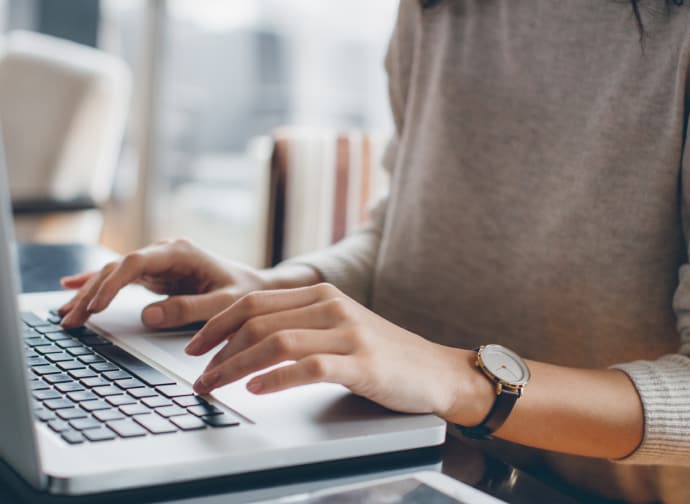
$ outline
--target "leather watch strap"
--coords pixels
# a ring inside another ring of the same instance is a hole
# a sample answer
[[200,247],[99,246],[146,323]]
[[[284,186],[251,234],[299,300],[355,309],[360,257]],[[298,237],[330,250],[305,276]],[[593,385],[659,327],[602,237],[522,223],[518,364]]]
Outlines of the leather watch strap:
[[465,436],[476,439],[488,439],[490,435],[501,427],[508,417],[520,396],[518,392],[510,390],[504,388],[496,398],[492,407],[488,414],[479,425],[471,427],[457,426]]

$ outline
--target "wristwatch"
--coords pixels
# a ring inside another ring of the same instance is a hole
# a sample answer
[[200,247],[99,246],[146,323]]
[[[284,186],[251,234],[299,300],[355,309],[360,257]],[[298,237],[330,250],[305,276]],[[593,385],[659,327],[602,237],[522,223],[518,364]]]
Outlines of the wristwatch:
[[472,427],[457,426],[465,436],[477,439],[486,439],[505,422],[530,379],[530,371],[523,359],[511,350],[503,346],[495,344],[489,344],[475,349],[477,352],[475,364],[495,385],[496,399],[490,411],[480,424]]

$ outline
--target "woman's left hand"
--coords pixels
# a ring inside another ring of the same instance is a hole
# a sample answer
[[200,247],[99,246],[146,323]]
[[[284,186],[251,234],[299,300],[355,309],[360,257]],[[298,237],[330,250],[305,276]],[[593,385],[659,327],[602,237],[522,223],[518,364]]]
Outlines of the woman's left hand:
[[255,292],[245,296],[209,321],[191,340],[186,349],[190,355],[200,355],[225,342],[193,387],[202,394],[284,361],[296,361],[254,377],[247,384],[247,389],[256,394],[270,393],[305,384],[327,382],[342,384],[354,392],[393,410],[412,413],[434,413],[444,418],[466,425],[478,424],[487,413],[493,400],[490,384],[473,366],[474,352],[435,344],[389,322],[352,300],[328,283],[297,289]]

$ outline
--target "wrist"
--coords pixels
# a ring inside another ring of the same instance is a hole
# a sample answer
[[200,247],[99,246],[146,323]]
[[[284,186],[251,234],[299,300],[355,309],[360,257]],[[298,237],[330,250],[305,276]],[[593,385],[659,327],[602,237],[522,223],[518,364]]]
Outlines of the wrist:
[[316,284],[323,281],[323,279],[318,271],[310,266],[303,264],[281,264],[269,269],[261,270],[259,273],[263,285],[262,290],[272,290],[298,288]]
[[469,427],[480,424],[489,413],[496,399],[495,387],[485,375],[475,366],[476,352],[462,349],[453,348],[451,352],[447,352],[451,373],[451,382],[448,389],[450,393],[444,410],[437,414],[450,422]]

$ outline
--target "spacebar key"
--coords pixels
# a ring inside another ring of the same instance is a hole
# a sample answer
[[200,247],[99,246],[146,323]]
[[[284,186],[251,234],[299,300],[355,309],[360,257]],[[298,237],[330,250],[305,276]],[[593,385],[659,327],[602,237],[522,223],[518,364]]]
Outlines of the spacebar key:
[[142,361],[118,347],[113,345],[109,346],[103,346],[95,347],[94,350],[128,371],[150,386],[160,386],[164,385],[175,384],[176,382]]

